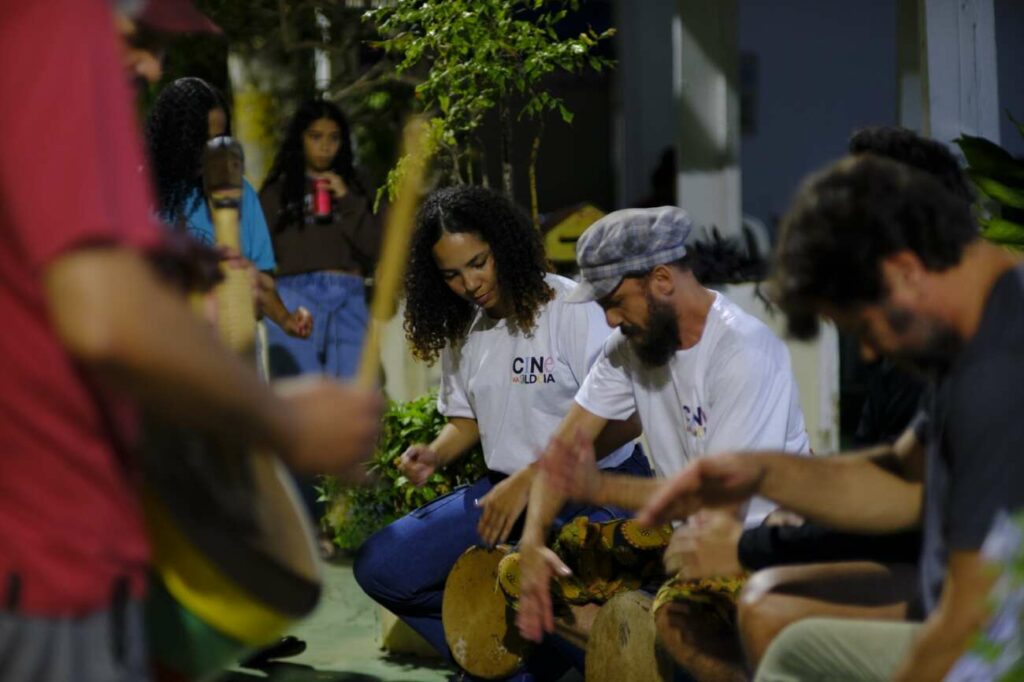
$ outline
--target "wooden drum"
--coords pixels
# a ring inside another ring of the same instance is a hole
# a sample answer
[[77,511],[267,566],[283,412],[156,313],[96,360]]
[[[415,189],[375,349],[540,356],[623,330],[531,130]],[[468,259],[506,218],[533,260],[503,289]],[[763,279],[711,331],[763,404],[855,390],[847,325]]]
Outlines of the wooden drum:
[[472,675],[486,679],[500,679],[511,675],[521,668],[529,649],[529,643],[520,636],[515,624],[515,611],[510,607],[498,582],[500,561],[511,552],[509,547],[490,549],[475,547],[466,551],[455,564],[446,581],[442,610],[442,618],[447,642],[458,665]]

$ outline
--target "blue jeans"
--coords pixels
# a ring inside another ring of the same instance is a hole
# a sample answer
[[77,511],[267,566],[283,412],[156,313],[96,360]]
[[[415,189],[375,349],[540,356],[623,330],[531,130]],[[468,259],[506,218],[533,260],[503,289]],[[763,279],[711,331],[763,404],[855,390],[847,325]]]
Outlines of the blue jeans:
[[[473,502],[482,497],[506,476],[493,473],[469,485],[456,490],[425,505],[377,532],[361,546],[355,559],[354,575],[363,590],[376,601],[394,613],[420,634],[448,660],[452,660],[445,636],[441,618],[444,584],[456,561],[468,548],[485,544],[476,531],[482,513]],[[552,652],[566,650],[564,642],[553,646],[546,643],[542,654],[536,651],[525,675],[516,679],[558,679],[569,665],[566,657]],[[556,525],[562,525],[577,516],[587,516],[593,521],[604,521],[631,515],[622,509],[568,504],[557,518]],[[636,446],[633,455],[619,466],[608,471],[644,477],[653,475],[642,448]],[[513,529],[509,542],[518,541],[524,514]]]
[[309,339],[292,338],[273,322],[267,323],[268,349],[272,378],[278,378],[310,373],[320,373],[339,378],[350,378],[357,370],[362,343],[368,321],[363,280],[353,275],[328,272],[313,272],[277,278],[276,285],[281,299],[290,312],[303,305],[313,316],[313,332]]
[[[324,374],[338,378],[352,377],[357,369],[368,318],[363,280],[353,275],[328,272],[312,272],[276,278],[276,285],[279,295],[290,312],[301,306],[309,310],[313,318],[313,333],[307,340],[289,336],[273,321],[267,320],[268,353],[271,377],[276,379],[304,374]],[[306,508],[316,521],[323,515],[323,510],[315,488],[315,476],[294,475]]]

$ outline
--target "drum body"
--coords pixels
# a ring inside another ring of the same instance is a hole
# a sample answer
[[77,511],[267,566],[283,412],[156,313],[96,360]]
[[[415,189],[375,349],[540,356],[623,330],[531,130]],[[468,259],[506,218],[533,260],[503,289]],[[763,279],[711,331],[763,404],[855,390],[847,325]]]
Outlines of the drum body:
[[673,663],[671,658],[658,643],[656,627],[652,611],[652,598],[641,591],[629,591],[616,594],[602,606],[591,628],[587,645],[585,664],[586,682],[617,682],[624,680],[639,682],[667,682],[673,679]]
[[500,561],[510,552],[508,547],[489,549],[475,547],[468,550],[459,558],[446,580],[442,610],[442,618],[447,642],[458,665],[471,674],[484,679],[500,679],[511,675],[521,668],[529,649],[529,643],[520,636],[515,624],[515,612],[509,605],[498,581]]
[[144,507],[153,550],[154,578],[146,608],[150,648],[158,669],[188,679],[204,679],[237,661],[246,651],[272,642],[297,620],[311,612],[319,599],[322,581],[317,550],[312,531],[290,477],[277,459],[267,454],[246,452],[239,444],[218,443],[154,419],[146,419],[143,454],[145,482]]

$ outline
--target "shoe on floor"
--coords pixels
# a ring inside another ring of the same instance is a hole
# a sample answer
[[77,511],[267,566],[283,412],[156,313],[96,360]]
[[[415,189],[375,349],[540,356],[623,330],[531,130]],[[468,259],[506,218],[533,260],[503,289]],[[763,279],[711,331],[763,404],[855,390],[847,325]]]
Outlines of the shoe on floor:
[[240,663],[241,667],[256,669],[263,669],[273,660],[292,657],[304,652],[307,647],[306,642],[293,636],[285,636],[275,643],[257,651]]

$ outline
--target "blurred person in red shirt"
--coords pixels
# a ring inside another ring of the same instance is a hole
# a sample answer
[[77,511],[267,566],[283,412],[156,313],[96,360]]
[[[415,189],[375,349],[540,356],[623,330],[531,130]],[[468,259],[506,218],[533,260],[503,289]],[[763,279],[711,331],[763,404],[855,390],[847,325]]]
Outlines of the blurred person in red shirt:
[[0,335],[0,632],[0,680],[141,680],[149,677],[140,609],[149,555],[138,495],[136,408],[140,404],[183,425],[247,438],[253,445],[273,449],[298,470],[345,472],[372,448],[381,405],[377,394],[321,380],[308,383],[286,397],[275,396],[241,360],[224,349],[174,290],[158,277],[144,254],[160,246],[165,235],[154,222],[129,84],[124,74],[159,77],[159,56],[135,42],[148,19],[153,28],[198,29],[194,10],[171,0],[155,0],[138,14],[122,11],[115,24],[128,41],[119,49],[113,12],[106,0],[43,0],[0,5],[0,87],[11,99],[0,111],[0,313],[6,322]]

